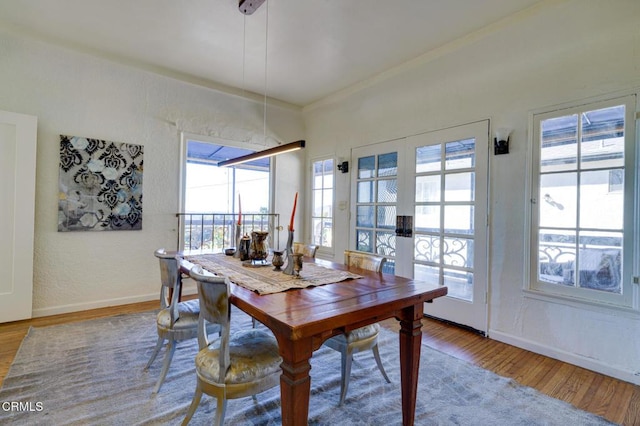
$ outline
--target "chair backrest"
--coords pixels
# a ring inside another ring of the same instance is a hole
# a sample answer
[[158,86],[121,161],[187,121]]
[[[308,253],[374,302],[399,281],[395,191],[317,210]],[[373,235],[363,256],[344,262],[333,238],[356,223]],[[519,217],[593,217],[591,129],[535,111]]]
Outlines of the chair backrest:
[[179,316],[178,311],[178,299],[181,292],[182,279],[179,267],[178,260],[175,255],[169,254],[163,248],[155,251],[155,255],[159,260],[160,266],[161,284],[160,301],[162,310],[171,306],[171,324],[173,325]]
[[229,348],[230,330],[230,312],[229,291],[230,283],[228,278],[214,275],[203,270],[200,265],[196,265],[191,270],[189,275],[195,280],[197,284],[200,306],[200,310],[198,330],[198,340],[200,349],[207,347],[210,343],[206,325],[207,322],[220,325],[220,341],[219,362],[220,367],[218,381],[220,383],[224,383],[226,372],[230,364]]
[[344,255],[344,263],[349,266],[356,267],[372,271],[379,273],[382,271],[383,266],[386,261],[386,257],[372,254],[368,253],[359,252],[355,251],[345,250]]
[[302,253],[305,257],[309,257],[314,258],[316,255],[317,250],[319,246],[317,245],[309,244],[305,244],[301,242],[294,242],[293,245],[293,253]]

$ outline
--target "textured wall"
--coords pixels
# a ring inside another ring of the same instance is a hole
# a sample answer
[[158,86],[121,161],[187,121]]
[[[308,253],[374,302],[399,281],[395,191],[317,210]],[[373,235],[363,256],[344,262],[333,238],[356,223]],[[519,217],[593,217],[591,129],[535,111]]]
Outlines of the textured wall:
[[[529,137],[528,120],[532,111],[568,102],[623,91],[640,90],[640,1],[569,1],[551,1],[458,42],[431,53],[400,68],[304,108],[304,114],[310,148],[307,154],[311,158],[336,153],[339,157],[350,158],[351,148],[490,118],[492,128],[509,127],[514,128],[510,154],[490,158],[490,199],[491,221],[489,245],[489,330],[492,337],[636,382],[640,352],[640,340],[629,337],[640,335],[639,313],[535,298],[526,293],[524,247],[528,232],[526,221],[529,205],[526,199]],[[349,175],[338,175],[336,204],[349,200]],[[336,236],[348,234],[348,214],[338,211],[335,222]],[[335,258],[339,260],[349,241],[336,237]]]
[[[239,98],[31,40],[0,32],[0,109],[38,116],[38,136],[33,309],[36,316],[158,298],[159,269],[153,251],[161,246],[174,250],[177,246],[177,220],[174,213],[178,212],[180,140],[181,132],[246,141],[262,141],[263,128],[262,105]],[[60,133],[144,145],[144,182],[143,227],[141,231],[89,232],[57,232],[58,156]],[[277,162],[276,181],[286,181],[275,197],[275,212],[288,215],[303,172],[302,155],[289,155]],[[305,137],[300,111],[270,105],[267,113],[268,135],[283,141],[297,140]]]

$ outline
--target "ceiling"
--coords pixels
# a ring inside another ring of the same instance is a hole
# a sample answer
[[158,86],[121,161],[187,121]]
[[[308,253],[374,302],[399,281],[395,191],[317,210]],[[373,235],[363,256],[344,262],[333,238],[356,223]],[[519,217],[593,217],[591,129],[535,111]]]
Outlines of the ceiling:
[[357,83],[366,80],[540,2],[534,0],[268,0],[254,14],[246,16],[239,12],[237,0],[1,0],[0,5],[0,28],[177,78],[234,93],[256,94],[299,106],[305,106]]

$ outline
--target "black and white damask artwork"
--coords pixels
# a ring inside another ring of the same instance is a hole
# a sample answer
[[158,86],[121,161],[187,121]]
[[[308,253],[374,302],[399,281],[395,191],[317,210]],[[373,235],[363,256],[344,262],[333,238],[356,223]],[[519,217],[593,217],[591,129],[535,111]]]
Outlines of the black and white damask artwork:
[[81,137],[60,135],[59,191],[58,210],[58,231],[95,231],[118,230],[142,230],[143,146]]

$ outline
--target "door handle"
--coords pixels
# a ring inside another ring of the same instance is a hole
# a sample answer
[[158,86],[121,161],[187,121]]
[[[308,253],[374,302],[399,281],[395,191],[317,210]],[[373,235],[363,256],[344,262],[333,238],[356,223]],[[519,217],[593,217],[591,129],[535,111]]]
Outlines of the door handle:
[[397,237],[412,237],[413,229],[413,216],[401,216],[397,215],[396,218],[396,227],[395,232]]

